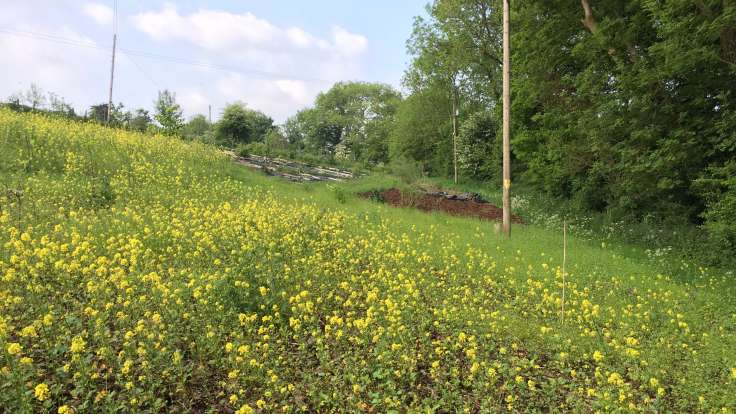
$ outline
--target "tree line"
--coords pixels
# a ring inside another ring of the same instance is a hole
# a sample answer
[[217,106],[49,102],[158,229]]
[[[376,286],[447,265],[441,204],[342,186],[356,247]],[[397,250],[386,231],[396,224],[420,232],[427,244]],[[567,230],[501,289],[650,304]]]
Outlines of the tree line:
[[[511,1],[512,85],[512,160],[514,181],[534,191],[568,201],[573,209],[604,214],[610,220],[658,222],[664,226],[700,226],[700,230],[689,248],[699,250],[715,264],[736,254],[736,2],[729,0],[673,0],[665,2],[648,0]],[[458,163],[465,176],[501,184],[501,112],[502,2],[486,0],[436,0],[427,6],[427,17],[417,18],[407,47],[413,58],[403,81],[409,93],[397,113],[393,134],[393,152],[421,161],[431,173],[448,177],[452,161],[450,155],[453,106],[459,107]]]

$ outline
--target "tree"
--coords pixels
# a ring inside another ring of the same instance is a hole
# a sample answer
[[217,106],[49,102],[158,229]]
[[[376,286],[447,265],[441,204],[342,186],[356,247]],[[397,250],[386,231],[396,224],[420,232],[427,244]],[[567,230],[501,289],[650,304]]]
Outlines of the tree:
[[461,125],[458,136],[458,166],[463,176],[471,177],[477,180],[488,180],[500,184],[502,175],[499,167],[502,163],[502,145],[495,115],[487,111],[483,113],[479,111],[470,115]]
[[134,113],[129,113],[129,120],[127,124],[128,128],[135,131],[142,132],[146,132],[151,124],[153,120],[150,115],[148,111],[142,108],[137,108]]
[[29,90],[22,95],[26,105],[30,106],[34,110],[42,109],[46,104],[47,100],[44,92],[39,86],[34,83],[33,82],[30,86]]
[[402,98],[400,94],[388,85],[357,82],[339,82],[316,98],[314,107],[301,111],[286,123],[286,132],[287,136],[304,142],[306,147],[312,152],[330,157],[336,156],[356,161],[361,161],[372,164],[388,161],[388,139],[396,110]]
[[269,150],[279,150],[281,151],[289,149],[289,143],[287,139],[282,132],[277,129],[271,129],[266,135],[264,139],[265,144]]
[[181,107],[176,101],[175,93],[165,90],[162,91],[159,91],[157,100],[155,102],[155,113],[154,117],[162,129],[163,133],[170,135],[178,134],[181,130],[184,124]]
[[453,144],[445,155],[453,161],[455,180],[457,180],[458,168],[457,130],[459,119],[469,116],[475,111],[491,109],[495,106],[496,99],[500,96],[500,79],[501,28],[497,2],[470,0],[443,0],[434,2],[427,7],[429,18],[415,18],[414,28],[408,43],[408,49],[413,60],[404,77],[404,84],[413,93],[431,88],[443,92],[450,108],[446,115],[454,126],[448,132]]
[[108,103],[103,103],[91,106],[87,114],[87,118],[100,123],[106,123],[111,126],[118,127],[124,126],[126,123],[126,113],[123,109],[124,105],[120,103],[116,105],[114,103],[110,115],[110,122],[107,121],[108,111]]
[[398,108],[389,142],[389,155],[392,160],[409,159],[420,163],[425,171],[431,174],[443,176],[449,173],[452,163],[451,157],[446,156],[452,152],[452,142],[450,138],[451,126],[450,119],[447,115],[450,110],[450,103],[446,98],[445,91],[437,87],[417,91],[406,98]]
[[210,134],[212,126],[205,115],[197,114],[190,119],[183,128],[182,135],[185,139],[208,141],[208,135]]
[[247,108],[244,103],[234,103],[226,106],[220,119],[215,126],[215,136],[218,142],[226,146],[234,147],[238,144],[247,144],[253,142],[262,142],[268,132],[274,128],[273,120],[262,112]]
[[49,112],[53,114],[71,118],[76,118],[75,111],[71,104],[67,103],[64,98],[52,92],[48,92],[48,100]]

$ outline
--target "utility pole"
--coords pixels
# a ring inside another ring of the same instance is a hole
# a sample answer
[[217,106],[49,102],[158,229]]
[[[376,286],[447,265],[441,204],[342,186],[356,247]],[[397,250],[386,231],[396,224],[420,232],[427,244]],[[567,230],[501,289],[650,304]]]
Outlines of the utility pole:
[[111,70],[110,75],[109,95],[107,113],[107,122],[109,125],[111,118],[112,105],[113,87],[114,76],[115,62],[116,44],[117,30],[117,0],[115,0],[114,5],[114,18],[112,54]]
[[503,0],[503,128],[503,219],[502,223],[503,231],[506,237],[510,237],[511,223],[511,213],[510,192],[511,182],[510,149],[510,126],[511,110],[510,106],[511,102],[510,95],[510,40],[509,36],[510,28],[510,17],[509,0]]
[[211,125],[212,121],[212,116],[211,105],[212,104],[208,105],[208,116],[209,122]]
[[457,119],[458,115],[457,98],[457,92],[454,79],[453,77],[452,94],[452,114],[453,136],[453,155],[454,177],[454,183],[457,184],[458,182],[458,176],[457,153]]

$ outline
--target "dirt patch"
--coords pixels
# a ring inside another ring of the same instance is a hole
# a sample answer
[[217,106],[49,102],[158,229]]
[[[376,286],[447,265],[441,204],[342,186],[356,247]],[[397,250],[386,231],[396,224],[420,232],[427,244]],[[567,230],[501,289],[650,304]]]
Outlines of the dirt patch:
[[[371,191],[359,193],[360,197],[387,203],[391,206],[416,208],[425,211],[441,211],[451,215],[469,217],[474,217],[487,220],[502,221],[502,209],[475,196],[458,197],[451,194],[449,196],[444,193],[428,193],[424,192],[412,193],[403,192],[396,188],[392,188],[384,191]],[[512,215],[512,223],[523,224],[522,220],[518,216]]]

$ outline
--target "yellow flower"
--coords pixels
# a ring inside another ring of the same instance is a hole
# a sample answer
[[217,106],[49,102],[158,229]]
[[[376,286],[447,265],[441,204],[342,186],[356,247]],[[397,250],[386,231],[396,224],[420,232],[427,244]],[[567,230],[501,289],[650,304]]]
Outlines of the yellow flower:
[[20,335],[23,337],[38,337],[37,332],[34,326],[30,325],[23,328]]
[[262,409],[266,406],[266,402],[264,400],[260,399],[256,402],[257,407],[261,409]]
[[75,336],[72,340],[72,343],[70,349],[72,353],[80,353],[84,351],[86,346],[86,342],[83,338],[79,336]]
[[249,406],[248,404],[241,406],[241,408],[236,411],[236,414],[252,414],[254,413],[254,409]]
[[603,354],[599,351],[595,351],[593,354],[593,359],[597,362],[599,362],[604,358]]
[[624,381],[620,374],[619,374],[615,372],[611,374],[610,374],[607,380],[609,384],[617,385],[619,386],[624,384]]
[[178,365],[181,362],[182,358],[181,352],[178,350],[177,350],[173,353],[172,357],[172,361],[173,363]]
[[40,401],[44,401],[45,400],[49,397],[50,393],[48,386],[44,383],[40,383],[35,387],[34,392],[35,397]]
[[15,355],[19,354],[22,350],[22,346],[19,343],[15,342],[14,343],[10,343],[7,347],[7,352],[11,355]]
[[229,397],[229,401],[231,405],[235,405],[236,404],[238,400],[238,396],[234,394],[233,394]]
[[72,411],[69,406],[65,405],[63,405],[59,407],[57,411],[58,414],[71,414],[72,412]]

